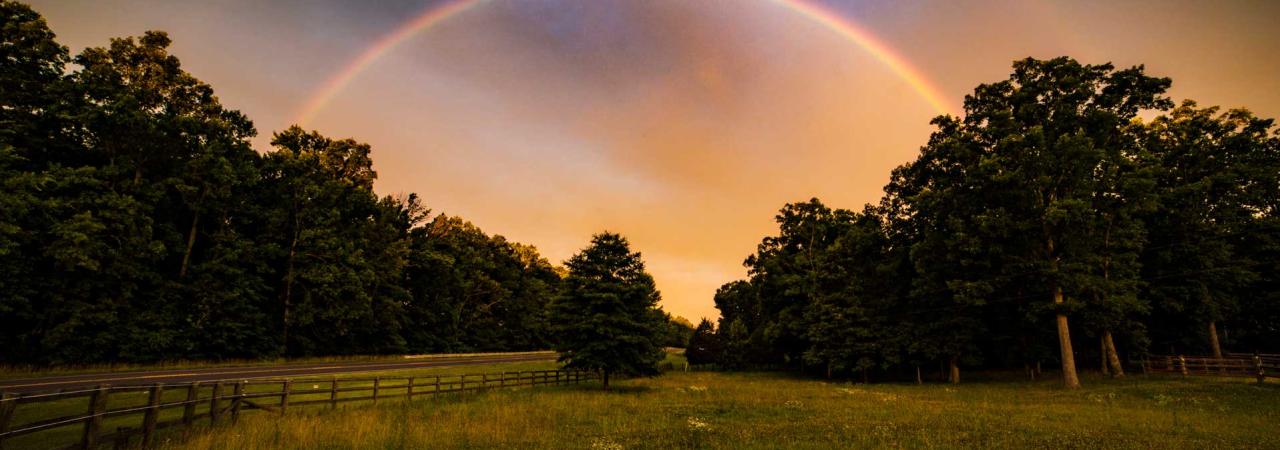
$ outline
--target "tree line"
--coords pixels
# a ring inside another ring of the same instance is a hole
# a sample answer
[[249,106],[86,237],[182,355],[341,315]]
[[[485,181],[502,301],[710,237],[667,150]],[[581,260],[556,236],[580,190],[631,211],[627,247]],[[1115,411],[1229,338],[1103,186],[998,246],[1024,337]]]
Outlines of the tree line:
[[[532,247],[489,234],[459,217],[431,213],[417,195],[378,196],[372,187],[376,178],[368,145],[349,139],[334,139],[295,126],[273,134],[270,152],[257,153],[248,141],[258,133],[247,116],[223,106],[210,86],[190,75],[168,51],[170,40],[162,31],[121,39],[71,55],[37,13],[21,3],[1,1],[0,10],[0,314],[0,363],[52,364],[202,358],[255,358],[280,356],[534,350],[552,347],[551,305],[566,283],[567,270],[552,265]],[[693,329],[656,309],[664,322],[655,326],[655,344],[681,346]]]
[[721,316],[716,326],[705,320],[690,341],[690,360],[731,366],[780,362],[832,376],[917,378],[939,369],[952,383],[960,380],[960,367],[1026,368],[1034,377],[1043,363],[1060,364],[1066,386],[1078,386],[1077,357],[1115,376],[1123,376],[1126,361],[1152,353],[1221,355],[1226,351],[1280,351],[1280,134],[1272,119],[1258,118],[1245,109],[1224,110],[1185,101],[1177,105],[1166,95],[1171,79],[1148,76],[1142,66],[1118,70],[1110,64],[1088,65],[1065,58],[1016,60],[1009,79],[980,85],[964,100],[964,117],[940,116],[932,121],[935,129],[916,159],[895,169],[880,201],[856,211],[828,207],[817,199],[785,205],[776,217],[778,235],[765,237],[745,262],[750,277],[723,285],[714,297]]

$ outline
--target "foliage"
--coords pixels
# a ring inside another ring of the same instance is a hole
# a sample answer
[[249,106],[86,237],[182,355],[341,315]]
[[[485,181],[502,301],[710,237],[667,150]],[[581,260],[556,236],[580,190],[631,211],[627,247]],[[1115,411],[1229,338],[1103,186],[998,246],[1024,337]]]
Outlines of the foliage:
[[688,363],[693,365],[712,364],[718,362],[722,349],[719,337],[716,333],[713,324],[708,320],[703,318],[693,332],[689,340],[685,353]]
[[560,294],[551,306],[551,323],[555,340],[554,349],[561,353],[560,359],[567,368],[597,371],[603,373],[604,387],[608,388],[610,376],[614,374],[633,375],[656,374],[656,363],[663,358],[661,339],[667,321],[665,314],[656,306],[660,296],[654,285],[653,278],[646,272],[639,253],[631,251],[628,241],[620,235],[606,232],[593,236],[591,244],[566,262],[569,271]]
[[[881,202],[858,213],[827,207],[817,200],[784,205],[777,217],[778,235],[766,237],[746,262],[750,278],[725,284],[715,295],[722,317],[719,329],[728,366],[756,361],[788,363],[833,375],[916,375],[927,362],[949,364],[952,381],[959,381],[959,365],[986,367],[1039,367],[1041,362],[1062,362],[1067,386],[1075,385],[1074,354],[1095,354],[1108,361],[1103,369],[1122,375],[1121,352],[1140,357],[1151,347],[1170,352],[1205,352],[1221,339],[1239,350],[1275,351],[1277,343],[1273,269],[1276,264],[1276,194],[1280,187],[1279,138],[1273,122],[1239,109],[1223,113],[1188,102],[1146,124],[1137,119],[1139,112],[1157,112],[1173,105],[1164,95],[1170,80],[1147,76],[1141,66],[1124,69],[1057,59],[1016,61],[1010,79],[980,86],[965,100],[965,117],[936,117],[935,130],[916,160],[895,169]],[[1099,339],[1079,352],[1071,344],[1083,336]],[[1230,328],[1231,334],[1217,332],[1216,323]]]
[[211,87],[184,71],[165,32],[112,40],[107,47],[89,48],[72,58],[36,12],[17,2],[0,1],[0,184],[0,317],[0,363],[50,364],[451,351],[533,349],[547,346],[546,303],[559,286],[559,275],[533,248],[488,235],[457,218],[430,215],[417,196],[379,197],[372,188],[376,177],[369,145],[292,127],[274,134],[272,151],[260,154],[249,147],[256,130],[246,116],[221,104]]

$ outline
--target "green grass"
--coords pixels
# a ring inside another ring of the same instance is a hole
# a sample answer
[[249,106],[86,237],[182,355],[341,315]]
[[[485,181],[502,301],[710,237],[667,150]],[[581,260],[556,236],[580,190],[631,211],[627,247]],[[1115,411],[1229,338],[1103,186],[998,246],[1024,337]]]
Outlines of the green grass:
[[[376,376],[394,377],[472,374],[555,369],[557,364],[551,361],[539,361],[448,367],[436,367],[386,371],[345,373],[336,375],[338,379],[365,378]],[[88,398],[80,397],[47,402],[18,405],[14,413],[12,429],[26,423],[58,417],[86,414],[88,407]],[[79,441],[82,426],[76,425],[43,431],[4,441],[5,448],[53,448],[72,444]],[[328,399],[330,385],[322,382],[294,382],[293,390],[315,389],[314,393],[291,394],[291,402]],[[113,392],[109,397],[108,408],[112,409],[146,405],[148,400],[147,392]],[[121,427],[139,427],[142,415],[108,417],[101,428],[104,433]],[[247,393],[281,391],[280,382],[256,382],[251,380],[246,386]],[[162,402],[185,401],[187,393],[185,385],[164,390]],[[240,424],[265,417],[274,422],[275,417],[265,412],[245,410]],[[162,411],[159,421],[181,419],[183,408],[170,408]],[[278,397],[266,397],[252,400],[273,407],[279,401]],[[342,392],[340,398],[368,396],[370,392]],[[381,389],[380,395],[404,394],[405,389]],[[345,387],[372,386],[373,382],[352,382],[340,384]],[[200,398],[208,398],[213,387],[203,387],[200,394]],[[361,402],[343,403],[340,410],[359,406]],[[197,412],[208,412],[208,403],[202,403],[197,406]],[[379,404],[398,403],[401,399],[380,399]],[[316,377],[294,377],[299,380],[309,379],[330,379],[329,375]],[[294,410],[323,409],[319,406],[304,406]],[[231,394],[231,386],[223,386],[223,395]],[[405,384],[401,379],[382,384]]]
[[300,411],[278,419],[246,421],[234,428],[224,427],[163,444],[172,449],[235,449],[556,448],[873,448],[892,447],[927,448],[1187,448],[1255,448],[1275,446],[1280,414],[1280,385],[1257,386],[1243,380],[1138,376],[1116,381],[1087,375],[1083,390],[1062,390],[1056,381],[1025,381],[973,382],[955,386],[939,384],[849,384],[799,378],[783,373],[672,372],[660,377],[622,380],[608,393],[595,384],[515,390],[345,409]]

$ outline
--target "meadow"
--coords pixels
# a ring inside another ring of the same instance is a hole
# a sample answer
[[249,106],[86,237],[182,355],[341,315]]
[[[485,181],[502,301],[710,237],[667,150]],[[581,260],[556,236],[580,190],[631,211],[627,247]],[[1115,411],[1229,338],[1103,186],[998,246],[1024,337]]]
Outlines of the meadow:
[[[337,379],[367,379],[374,376],[393,377],[423,377],[468,374],[524,371],[554,369],[557,365],[551,361],[536,361],[448,367],[434,367],[368,372],[352,372],[335,375]],[[87,397],[77,397],[48,402],[20,405],[14,413],[13,423],[22,424],[58,417],[85,413],[88,403]],[[81,426],[71,426],[51,429],[3,441],[5,448],[58,448],[79,442]],[[109,402],[111,408],[141,407],[147,404],[148,394],[144,391],[113,393]],[[310,388],[316,392],[295,394],[293,402],[309,400],[328,399],[328,383],[303,383],[293,388],[305,391]],[[104,421],[103,430],[114,430],[118,427],[138,427],[140,415],[107,417]],[[272,392],[280,390],[280,382],[260,382],[250,381],[245,388],[245,393]],[[164,390],[162,402],[175,402],[185,400],[186,389],[176,388]],[[260,411],[246,411],[245,416],[253,422],[274,421],[276,417]],[[181,407],[162,410],[159,421],[174,420],[180,418],[183,412]],[[343,384],[344,388],[373,386],[371,381],[351,381]],[[345,392],[340,394],[340,398],[366,396],[368,392]],[[390,398],[381,400],[381,404],[393,404],[404,400]],[[385,394],[403,393],[404,388],[396,389],[384,389]],[[300,379],[331,379],[328,375],[316,377],[296,377]],[[192,363],[188,367],[202,368],[211,366]],[[206,387],[202,392],[201,397],[208,397],[210,388]],[[171,432],[165,436],[172,440],[177,432]],[[217,428],[214,432],[221,433],[226,432],[226,428]],[[201,426],[196,429],[203,433],[208,426]],[[243,426],[248,421],[240,421],[236,428]],[[271,400],[263,402],[271,405]]]
[[1280,383],[1260,385],[1236,379],[1138,375],[1116,380],[1086,374],[1082,390],[1064,390],[1058,380],[1014,381],[998,377],[959,384],[855,384],[803,378],[783,372],[671,372],[658,377],[620,380],[607,392],[597,384],[491,391],[483,393],[380,405],[354,405],[336,410],[301,410],[281,418],[242,421],[239,426],[196,433],[185,439],[175,435],[161,442],[164,449],[224,449],[573,448],[609,449],[652,448],[838,448],[859,447],[956,448],[1276,448],[1280,440]]

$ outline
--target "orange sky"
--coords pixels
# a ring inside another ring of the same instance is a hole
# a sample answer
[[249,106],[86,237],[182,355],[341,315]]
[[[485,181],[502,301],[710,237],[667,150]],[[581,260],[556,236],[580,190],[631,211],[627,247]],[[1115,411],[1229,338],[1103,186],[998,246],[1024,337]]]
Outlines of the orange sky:
[[[466,217],[487,231],[536,246],[553,261],[564,260],[601,229],[623,233],[641,251],[664,296],[663,308],[691,319],[717,316],[710,297],[720,284],[745,276],[741,263],[765,234],[774,232],[773,213],[784,203],[816,196],[833,206],[855,208],[878,199],[890,169],[911,159],[928,136],[933,109],[914,89],[864,50],[813,21],[766,0],[576,0],[492,0],[413,37],[371,65],[307,124],[334,137],[353,137],[373,144],[380,193],[418,192],[435,211]],[[1158,2],[940,1],[854,2],[817,2],[860,24],[918,68],[955,106],[977,83],[1004,79],[1014,58],[1069,55],[1086,62],[1145,63],[1151,73],[1174,78],[1173,96],[1228,106],[1246,106],[1266,117],[1280,116],[1280,2]],[[63,43],[76,50],[149,29],[168,30],[187,69],[214,86],[223,102],[250,115],[263,135],[255,143],[264,151],[271,132],[287,126],[303,103],[330,77],[382,36],[431,5],[430,1],[345,2],[336,0],[110,1],[34,1]]]

